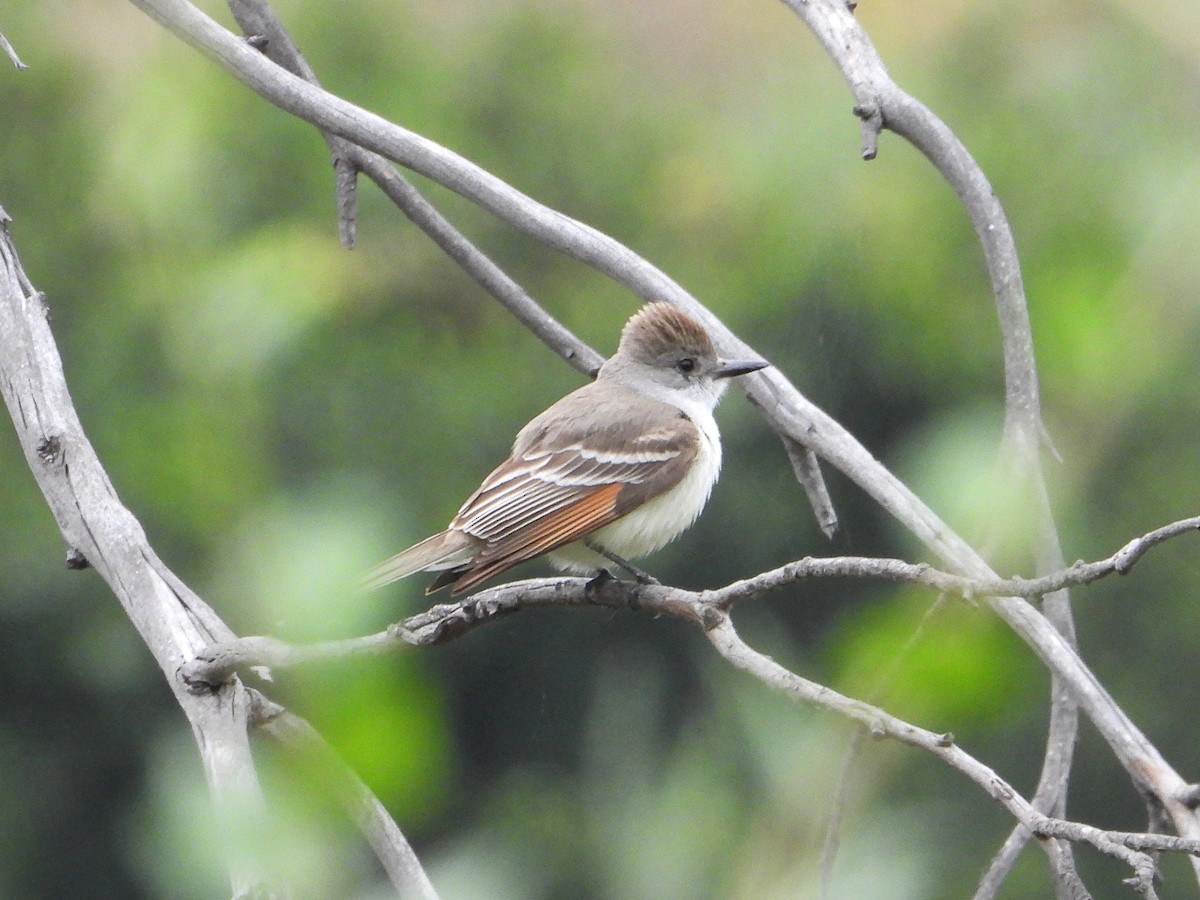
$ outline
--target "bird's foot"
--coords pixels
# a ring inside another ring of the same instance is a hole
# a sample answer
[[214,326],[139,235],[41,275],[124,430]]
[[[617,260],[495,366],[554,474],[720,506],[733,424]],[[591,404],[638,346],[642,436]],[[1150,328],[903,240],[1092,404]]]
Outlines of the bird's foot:
[[584,585],[584,593],[587,598],[593,598],[607,583],[615,580],[614,575],[606,568],[601,568],[597,574]]

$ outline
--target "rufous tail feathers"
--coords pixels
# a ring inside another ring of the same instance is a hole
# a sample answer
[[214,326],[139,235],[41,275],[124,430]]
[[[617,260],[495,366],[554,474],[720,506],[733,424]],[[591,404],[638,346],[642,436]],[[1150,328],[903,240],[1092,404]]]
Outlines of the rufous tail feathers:
[[372,569],[364,578],[362,584],[364,588],[369,590],[378,588],[421,571],[437,571],[454,568],[470,561],[477,551],[477,541],[461,531],[447,530],[434,535],[393,556]]

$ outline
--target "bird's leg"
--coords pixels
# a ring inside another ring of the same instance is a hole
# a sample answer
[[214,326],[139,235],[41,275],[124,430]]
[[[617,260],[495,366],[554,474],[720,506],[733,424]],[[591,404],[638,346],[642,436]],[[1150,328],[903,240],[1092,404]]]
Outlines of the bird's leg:
[[589,540],[585,540],[584,543],[586,547],[603,556],[633,576],[639,584],[660,585],[658,580],[622,557],[612,552],[600,545]]

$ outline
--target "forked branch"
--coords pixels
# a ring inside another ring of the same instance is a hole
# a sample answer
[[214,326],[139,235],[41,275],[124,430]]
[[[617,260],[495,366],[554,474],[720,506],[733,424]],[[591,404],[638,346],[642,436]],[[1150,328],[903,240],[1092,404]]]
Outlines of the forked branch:
[[971,579],[897,559],[858,557],[805,558],[713,590],[693,591],[664,585],[631,583],[609,578],[588,579],[572,577],[519,580],[488,588],[457,601],[437,604],[372,635],[295,646],[271,637],[246,637],[211,645],[181,668],[181,675],[192,685],[218,686],[237,672],[258,666],[279,669],[365,656],[374,656],[442,644],[505,615],[533,608],[560,606],[597,606],[648,611],[711,628],[714,614],[725,615],[734,605],[803,580],[826,578],[858,578],[919,585],[968,600],[1005,596],[1034,598],[1068,585],[1085,585],[1114,574],[1126,574],[1147,551],[1169,539],[1200,530],[1200,516],[1168,524],[1132,540],[1108,558],[1088,563],[1078,562],[1066,569],[1038,579]]
[[[723,352],[742,354],[754,352],[668,276],[613,239],[518,192],[498,178],[434,142],[380,118],[281,69],[184,0],[132,0],[157,20],[224,66],[234,76],[272,102],[311,123],[425,175],[487,209],[518,230],[603,272],[646,299],[664,299],[687,308],[710,328]],[[917,536],[954,572],[981,580],[997,577],[978,554],[834,420],[803,397],[776,368],[744,378],[747,394],[781,436],[793,439],[839,468]],[[1176,800],[1187,785],[1101,685],[1072,647],[1069,631],[1061,632],[1021,597],[994,597],[987,602],[1027,643],[1091,718],[1139,790],[1157,798],[1183,836],[1200,837],[1200,816]],[[1040,437],[1036,382],[1026,328],[1004,332],[1010,441],[1023,458],[1030,458]],[[998,299],[1020,297],[1020,304],[1003,306],[1002,321],[1025,315],[1018,270],[986,250]],[[829,18],[854,47],[870,46],[854,22],[833,14],[838,0],[814,0],[801,5]],[[979,192],[979,172],[953,169],[948,173]],[[891,111],[882,105],[885,127],[904,121],[904,104]],[[975,223],[986,234],[995,234],[994,219]],[[879,98],[869,97],[864,110]]]
[[[956,744],[952,735],[920,728],[878,708],[797,675],[747,645],[737,633],[727,611],[731,596],[745,598],[763,589],[743,582],[717,591],[693,592],[661,585],[647,585],[610,579],[561,578],[518,581],[485,590],[460,601],[436,605],[376,634],[359,638],[295,646],[270,638],[245,638],[209,649],[184,669],[184,676],[195,684],[216,685],[239,669],[255,666],[282,668],[368,655],[378,655],[445,643],[504,616],[539,607],[590,606],[640,611],[657,616],[671,616],[701,627],[722,657],[768,686],[802,702],[828,710],[865,728],[875,737],[894,739],[932,754],[972,780],[986,795],[1008,810],[1031,836],[1060,838],[1085,843],[1131,866],[1138,889],[1153,898],[1154,862],[1148,851],[1200,853],[1200,840],[1152,834],[1112,832],[1043,815],[998,774]],[[807,575],[844,576],[854,569],[869,577],[881,572],[861,560],[813,560],[833,563],[808,570]],[[1050,840],[1042,844],[1058,870],[1060,849]],[[1168,527],[1151,533],[1153,539],[1169,530],[1178,535],[1189,529]],[[790,573],[797,578],[806,576],[798,567]],[[917,582],[926,583],[918,572],[913,572]]]

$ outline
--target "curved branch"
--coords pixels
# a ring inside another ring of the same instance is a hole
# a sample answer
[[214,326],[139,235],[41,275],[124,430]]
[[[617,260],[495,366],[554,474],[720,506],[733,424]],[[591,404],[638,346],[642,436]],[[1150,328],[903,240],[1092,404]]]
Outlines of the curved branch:
[[[248,725],[256,714],[253,697],[238,679],[226,678],[217,687],[190,685],[178,675],[185,664],[212,643],[232,641],[235,635],[214,611],[157,557],[137,519],[120,502],[76,415],[47,319],[48,311],[43,295],[35,291],[20,264],[8,230],[8,218],[0,208],[0,387],[28,462],[70,548],[66,562],[71,569],[94,568],[113,591],[159,665],[193,729],[216,811],[221,818],[240,822],[240,828],[218,829],[219,834],[243,834],[246,827],[269,829],[268,817],[249,744]],[[226,848],[234,897],[271,898],[285,896],[249,849],[230,838]],[[407,843],[394,824],[375,829],[381,860],[403,859]],[[409,860],[405,869],[409,881],[419,880]],[[431,891],[405,894],[417,898],[433,897]]]
[[[275,669],[298,667],[318,662],[379,655],[445,643],[497,618],[529,608],[549,606],[601,606],[616,609],[641,609],[708,626],[714,610],[724,615],[737,602],[810,578],[865,578],[922,585],[969,600],[986,597],[1036,597],[1068,585],[1083,585],[1113,574],[1124,574],[1151,548],[1173,537],[1200,530],[1200,516],[1168,524],[1130,541],[1110,557],[1092,563],[1078,562],[1061,572],[1036,579],[971,579],[897,559],[861,557],[805,558],[713,590],[693,591],[663,585],[630,583],[608,578],[561,577],[519,580],[487,588],[455,602],[437,604],[373,635],[299,645],[268,637],[252,636],[217,642],[198,653],[181,668],[181,674],[191,686],[218,686],[240,670],[258,666]],[[1180,801],[1196,804],[1181,794]]]
[[[580,340],[536,303],[523,289],[456,228],[406,179],[385,158],[325,129],[320,130],[334,161],[339,211],[339,227],[344,245],[352,246],[356,174],[361,172],[369,177],[399,209],[472,278],[499,301],[528,329],[568,363],[584,374],[593,377],[604,360],[603,356]],[[229,0],[230,9],[247,38],[248,45],[262,52],[270,60],[313,86],[320,87],[316,75],[274,13],[263,0]]]
[[[951,734],[939,734],[913,725],[876,708],[840,694],[824,686],[804,679],[747,645],[736,632],[729,617],[723,614],[718,622],[708,628],[709,639],[720,654],[730,663],[778,691],[798,700],[836,712],[865,726],[872,736],[892,738],[932,754],[973,781],[1017,819],[1019,826],[1038,836],[1062,838],[1087,843],[1096,849],[1129,865],[1135,873],[1129,882],[1147,898],[1156,898],[1154,887],[1156,868],[1153,858],[1144,851],[1149,848],[1157,849],[1158,835],[1132,835],[1108,832],[1080,823],[1063,822],[1044,816],[994,771],[959,747]],[[1200,854],[1200,840],[1169,838],[1161,845],[1191,855]],[[1056,871],[1063,871],[1063,850],[1051,840],[1041,843]],[[1066,872],[1073,878],[1073,866],[1067,865]]]
[[[283,667],[364,654],[384,654],[400,649],[439,644],[454,639],[479,626],[524,609],[549,606],[599,606],[612,609],[640,610],[653,615],[668,615],[700,626],[723,658],[761,682],[801,702],[823,708],[865,727],[873,736],[891,738],[926,751],[969,778],[1009,812],[1032,835],[1081,841],[1132,866],[1139,889],[1149,888],[1155,867],[1146,850],[1200,853],[1200,841],[1156,835],[1109,832],[1081,823],[1071,823],[1043,815],[994,771],[959,747],[951,734],[933,732],[908,723],[878,708],[801,677],[744,644],[717,598],[718,592],[692,592],[660,585],[645,585],[608,579],[561,578],[519,581],[491,588],[457,602],[437,605],[371,637],[296,646],[264,638],[245,638],[205,652],[185,668],[186,676],[197,683],[217,683],[239,668],[255,665]],[[1052,841],[1043,844],[1057,868],[1062,852]]]
[[[745,354],[754,352],[667,276],[615,240],[524,195],[487,172],[436,143],[375,116],[284,71],[183,0],[132,0],[136,5],[197,49],[214,59],[246,85],[285,110],[427,176],[493,212],[515,228],[607,274],[646,299],[664,299],[686,308],[706,324],[724,353]],[[980,556],[836,422],[806,399],[773,367],[743,378],[743,388],[777,431],[800,442],[842,470],[955,570],[972,577],[996,577]],[[1139,789],[1159,798],[1182,836],[1200,837],[1200,815],[1177,800],[1187,785],[1107,692],[1064,636],[1040,613],[1020,598],[1000,597],[988,603],[1070,690]],[[1007,379],[1011,409],[1021,412],[1020,421],[1030,425],[1037,398],[1036,380]],[[1007,341],[1005,358],[1021,349],[1018,342]],[[1029,428],[1021,429],[1021,444],[1027,443]],[[824,9],[831,0],[812,0]],[[865,36],[850,35],[853,42],[865,41]]]
[[[214,612],[169,571],[150,546],[141,525],[120,500],[82,428],[69,395],[60,358],[48,325],[48,310],[44,296],[34,290],[19,261],[8,229],[9,217],[0,208],[0,390],[13,421],[27,461],[69,547],[74,568],[92,567],[109,585],[165,675],[196,736],[200,756],[218,815],[231,820],[265,820],[265,808],[251,755],[247,730],[248,700],[240,681],[229,681],[218,690],[193,693],[175,676],[179,667],[212,641],[228,640],[234,636]],[[279,896],[269,875],[248,852],[230,839],[226,849],[234,896]]]
[[[1005,373],[1005,435],[1003,446],[1015,470],[1017,483],[1026,486],[1030,521],[1037,523],[1038,538],[1033,550],[1039,575],[1063,568],[1065,561],[1047,494],[1038,451],[1041,442],[1049,443],[1042,420],[1032,331],[1014,236],[1004,210],[983,171],[960,140],[942,120],[893,81],[870,40],[853,15],[854,5],[836,0],[784,0],[787,5],[808,25],[842,72],[857,102],[853,112],[863,121],[864,158],[875,158],[879,131],[886,127],[910,141],[939,171],[964,205],[983,250],[999,318]],[[1050,690],[1051,710],[1044,761],[1034,802],[1047,813],[1061,808],[1065,800],[1078,724],[1076,701],[1062,686],[1062,675],[1054,671]],[[1062,592],[1047,597],[1043,607],[1048,620],[1074,646],[1074,627],[1068,594]],[[1007,871],[1025,841],[1015,832],[991,871]]]
[[0,52],[3,52],[17,69],[26,69],[28,67],[19,57],[15,49],[7,39],[2,32],[0,34]]
[[438,900],[438,895],[407,840],[380,802],[345,764],[334,750],[307,721],[268,699],[258,692],[250,689],[255,726],[270,738],[300,753],[319,758],[322,771],[328,779],[328,786],[338,794],[372,847],[394,886],[404,900]]
[[812,31],[842,73],[855,99],[855,112],[863,121],[869,139],[864,142],[864,158],[874,158],[874,137],[884,127],[904,137],[929,159],[956,193],[967,212],[982,245],[1001,321],[1006,379],[1006,410],[1013,427],[1040,440],[1042,433],[1038,383],[1031,330],[1015,241],[1004,210],[981,168],[950,128],[934,112],[903,90],[891,79],[879,54],[844,0],[783,0]]

